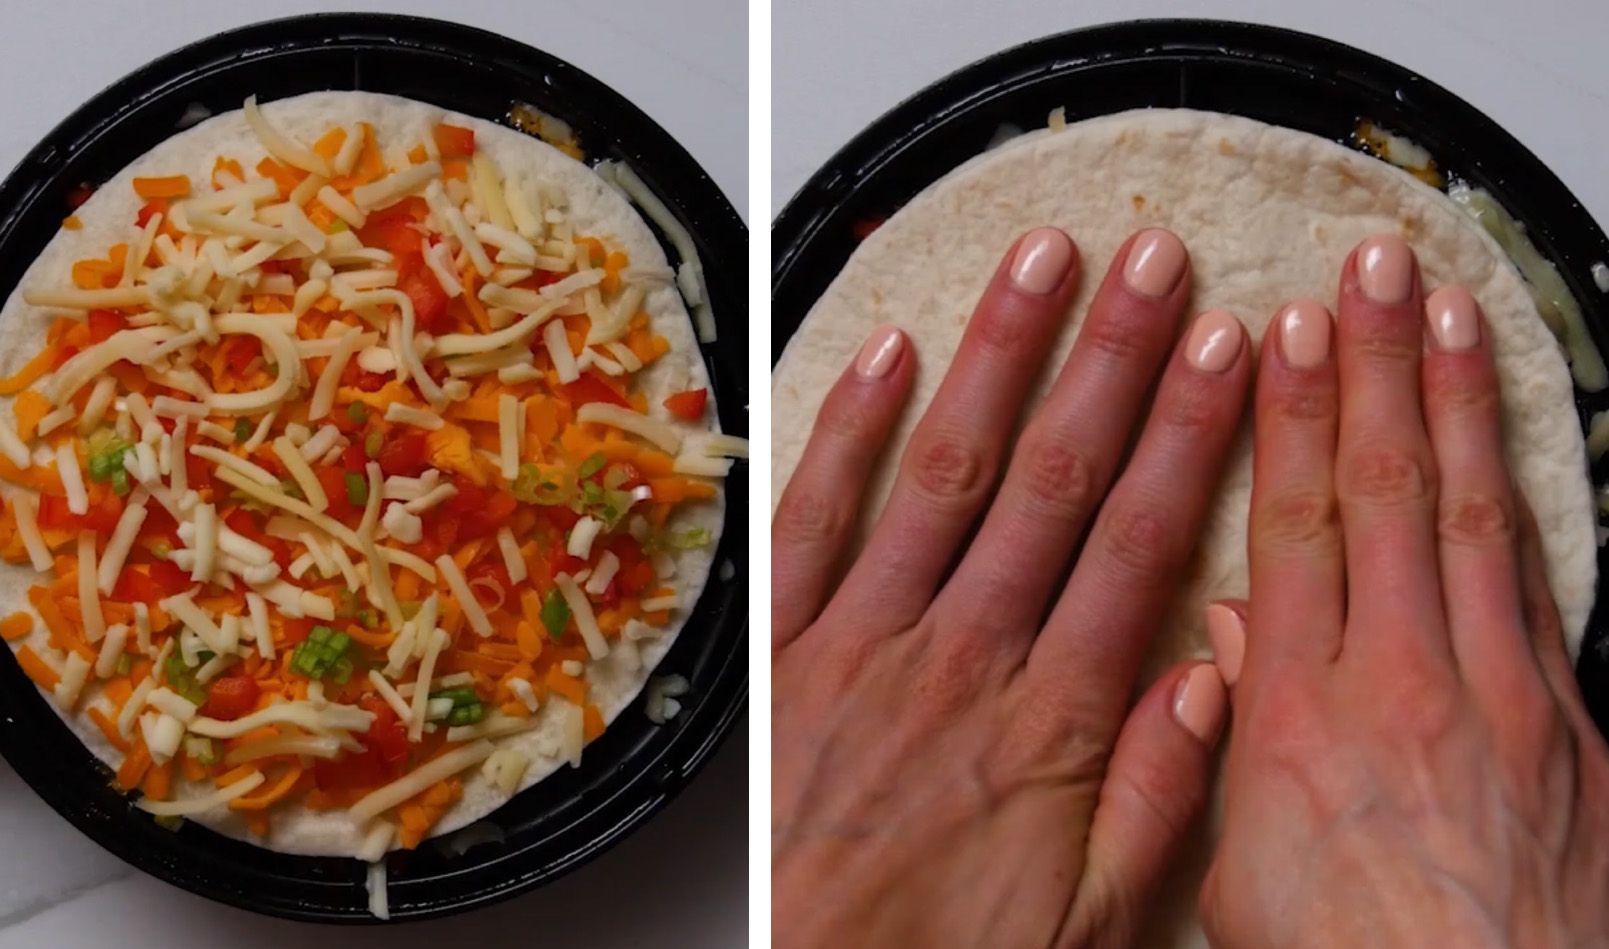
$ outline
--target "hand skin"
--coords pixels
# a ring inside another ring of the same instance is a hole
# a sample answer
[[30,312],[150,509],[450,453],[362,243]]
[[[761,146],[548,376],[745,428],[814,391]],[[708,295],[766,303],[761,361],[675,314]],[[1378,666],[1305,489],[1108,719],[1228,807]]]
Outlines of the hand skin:
[[[1179,324],[1190,290],[1184,247],[1166,231],[1142,232],[1120,248],[1067,364],[1014,447],[1008,436],[1080,279],[1076,249],[1061,231],[1039,228],[1010,248],[977,307],[953,363],[906,449],[893,492],[864,551],[844,566],[863,486],[912,382],[915,342],[889,327],[875,332],[827,398],[773,523],[773,933],[777,946],[1118,946],[1130,943],[1168,858],[1205,797],[1210,754],[1226,715],[1226,691],[1214,665],[1188,662],[1168,671],[1130,708],[1137,672],[1196,536],[1244,405],[1253,367],[1241,324],[1226,314],[1204,314],[1181,336]],[[1121,461],[1136,429],[1141,439],[1126,466]],[[1148,394],[1160,374],[1157,399],[1145,418]]]
[[[1256,459],[1250,535],[1250,601],[1209,612],[1236,719],[1227,759],[1227,822],[1201,901],[1208,932],[1222,947],[1545,947],[1606,944],[1609,927],[1609,756],[1578,695],[1543,569],[1536,527],[1505,466],[1490,338],[1475,303],[1462,288],[1442,288],[1425,299],[1410,250],[1395,237],[1368,240],[1344,263],[1334,341],[1306,366],[1294,366],[1283,330],[1264,334],[1256,390]],[[1310,328],[1330,317],[1312,302],[1301,304]],[[1310,354],[1320,348],[1310,333],[1296,349]]]

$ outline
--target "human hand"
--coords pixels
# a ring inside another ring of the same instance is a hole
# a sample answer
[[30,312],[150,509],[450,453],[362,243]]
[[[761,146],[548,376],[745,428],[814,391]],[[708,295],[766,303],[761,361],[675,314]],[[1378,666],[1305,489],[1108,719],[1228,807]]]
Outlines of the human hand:
[[[777,509],[773,530],[773,931],[778,946],[1123,945],[1130,941],[1170,853],[1205,798],[1210,754],[1226,714],[1224,685],[1212,664],[1188,663],[1170,669],[1130,708],[1137,672],[1195,539],[1241,413],[1252,364],[1244,330],[1228,313],[1204,313],[1176,346],[1178,320],[1189,296],[1189,259],[1177,238],[1164,231],[1142,231],[1119,250],[1056,384],[1013,448],[1007,444],[1026,394],[1060,326],[1079,277],[1076,249],[1061,231],[1040,228],[1009,251],[979,302],[953,363],[908,445],[893,492],[866,547],[838,581],[864,484],[912,381],[916,356],[910,340],[890,327],[876,331],[827,397],[802,460]],[[1142,418],[1158,371],[1163,379],[1148,418]],[[1127,465],[1124,451],[1143,422],[1143,432]]]
[[1233,698],[1235,725],[1227,760],[1225,829],[1201,901],[1208,932],[1223,946],[1552,946],[1602,944],[1609,935],[1609,756],[1578,695],[1546,579],[1534,520],[1513,487],[1503,452],[1497,380],[1490,344],[1477,304],[1463,288],[1445,287],[1424,298],[1413,254],[1399,238],[1365,241],[1344,264],[1333,347],[1330,315],[1312,301],[1291,304],[1263,339],[1256,398],[1256,449],[1250,532],[1250,602],[1209,607],[1208,621]]

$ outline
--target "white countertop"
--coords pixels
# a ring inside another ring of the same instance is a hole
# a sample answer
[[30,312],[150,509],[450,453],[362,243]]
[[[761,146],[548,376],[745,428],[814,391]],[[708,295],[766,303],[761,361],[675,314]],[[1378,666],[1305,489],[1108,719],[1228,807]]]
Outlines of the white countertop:
[[[160,945],[172,949],[280,947],[298,940],[333,940],[338,947],[401,949],[447,945],[487,947],[541,945],[726,947],[744,945],[747,937],[747,726],[738,727],[709,765],[667,809],[615,849],[545,889],[451,920],[380,929],[343,930],[272,920],[203,900],[135,871],[95,845],[48,808],[0,761],[0,949]],[[346,2],[348,8],[442,16],[498,32],[554,53],[611,85],[670,131],[708,171],[741,213],[747,213],[747,14],[742,0],[618,0],[605,4],[481,0]],[[0,33],[0,168],[7,172],[50,129],[91,95],[144,63],[190,41],[259,19],[329,9],[328,4],[263,0],[248,5],[210,0],[173,0],[135,5],[109,0],[43,0],[37,3],[6,0],[5,29]]]
[[1260,22],[1319,34],[1391,59],[1444,86],[1498,121],[1550,166],[1602,224],[1609,224],[1609,180],[1603,157],[1609,153],[1609,60],[1603,43],[1609,34],[1609,5],[1597,0],[1464,0],[1455,4],[1430,0],[1116,0],[910,0],[811,0],[807,3],[782,1],[773,5],[773,216],[820,165],[859,131],[897,103],[955,69],[1019,42],[1083,26],[1144,17],[1200,17]]

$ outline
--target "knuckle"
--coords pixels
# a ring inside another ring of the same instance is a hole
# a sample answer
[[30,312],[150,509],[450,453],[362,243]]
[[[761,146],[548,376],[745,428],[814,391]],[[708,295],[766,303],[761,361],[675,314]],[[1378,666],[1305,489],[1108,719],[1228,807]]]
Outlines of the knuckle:
[[1147,576],[1159,574],[1174,562],[1176,542],[1161,519],[1147,511],[1131,507],[1114,511],[1103,537],[1104,552],[1117,564],[1138,575]]
[[955,437],[941,434],[929,437],[914,446],[909,459],[909,471],[912,482],[920,492],[933,501],[945,504],[964,502],[975,498],[988,482],[988,467],[980,450],[974,445]]
[[1438,527],[1441,538],[1448,543],[1465,546],[1489,546],[1511,543],[1514,537],[1514,519],[1510,507],[1497,497],[1484,494],[1464,494],[1442,500],[1438,518]]
[[1034,513],[1054,517],[1063,521],[1073,521],[1085,518],[1094,507],[1097,478],[1090,463],[1082,453],[1068,445],[1046,439],[1022,445],[1022,491]]
[[1162,425],[1187,438],[1193,438],[1216,428],[1223,423],[1222,399],[1213,397],[1209,390],[1211,384],[1222,380],[1214,378],[1191,380],[1194,384],[1173,393],[1171,397],[1159,399],[1154,410],[1154,416]]
[[1008,305],[982,309],[973,317],[972,334],[978,346],[984,350],[1008,356],[1017,352],[1033,341],[1036,322],[1017,308]]
[[1489,415],[1496,417],[1500,409],[1500,398],[1494,375],[1488,370],[1477,375],[1462,371],[1463,367],[1439,366],[1433,360],[1424,376],[1426,400],[1430,406],[1459,415]]
[[824,431],[841,439],[857,440],[871,436],[878,428],[873,408],[864,400],[851,397],[830,397],[824,402],[817,418],[816,427],[818,431]]
[[1409,335],[1387,321],[1377,321],[1377,325],[1369,327],[1354,338],[1351,344],[1358,355],[1363,359],[1388,366],[1396,372],[1401,364],[1417,362],[1421,358],[1423,344],[1420,329],[1415,325]]
[[1390,447],[1373,446],[1360,448],[1346,454],[1339,474],[1338,487],[1343,499],[1381,505],[1404,505],[1423,501],[1429,497],[1432,483],[1427,462],[1417,454]]
[[1145,352],[1144,334],[1136,331],[1134,327],[1123,325],[1122,321],[1110,318],[1090,318],[1079,332],[1078,345],[1087,349],[1105,361],[1127,363],[1137,360]]
[[1275,393],[1269,402],[1277,418],[1299,423],[1328,420],[1336,417],[1338,413],[1338,397],[1335,387],[1327,385],[1306,385],[1290,387]]
[[778,534],[794,543],[811,544],[829,541],[841,536],[848,528],[849,516],[844,506],[836,503],[826,495],[806,490],[787,491],[779,503],[775,517],[775,529]]
[[1339,515],[1334,497],[1327,492],[1298,491],[1272,497],[1265,505],[1259,505],[1255,515],[1254,539],[1261,545],[1274,551],[1311,549],[1332,543],[1339,537]]

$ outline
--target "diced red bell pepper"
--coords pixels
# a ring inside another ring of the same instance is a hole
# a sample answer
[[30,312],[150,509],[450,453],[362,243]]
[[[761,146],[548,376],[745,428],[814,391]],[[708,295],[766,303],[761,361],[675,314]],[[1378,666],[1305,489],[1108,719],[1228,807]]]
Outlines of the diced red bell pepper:
[[664,407],[677,417],[690,421],[698,421],[703,417],[708,397],[708,388],[701,388],[676,393],[666,398],[663,403]]
[[163,198],[154,198],[141,207],[136,216],[137,227],[144,228],[152,217],[159,213],[166,215],[169,205],[168,199]]
[[579,519],[581,515],[563,503],[553,505],[540,505],[538,509],[547,521],[558,530],[567,534]]
[[90,343],[97,344],[104,341],[120,330],[127,328],[127,322],[123,315],[114,310],[91,310],[88,315],[87,321]]
[[347,491],[346,484],[347,468],[332,466],[317,466],[314,472],[329,501],[329,506],[326,513],[340,521],[356,513],[357,508],[351,504]]
[[92,500],[85,515],[78,515],[71,512],[64,497],[56,495],[41,495],[38,522],[42,528],[73,531],[88,530],[99,532],[109,532],[114,529],[121,515],[124,504],[123,499],[107,491],[99,500]]
[[96,191],[96,186],[86,183],[82,183],[69,190],[66,199],[68,207],[75,210],[83,205]]
[[367,695],[359,702],[360,706],[374,715],[368,731],[357,738],[365,746],[362,752],[348,754],[333,761],[318,761],[314,766],[315,783],[322,789],[355,789],[377,786],[400,776],[406,766],[409,750],[407,736],[394,711],[377,696]]
[[137,601],[152,605],[168,597],[183,592],[190,584],[188,577],[169,561],[159,561],[150,565],[150,573],[126,567],[122,570],[112,592],[112,599],[116,602],[128,602]]
[[610,385],[589,371],[584,373],[575,381],[563,386],[566,398],[576,407],[591,402],[603,402],[629,408],[627,400]]
[[150,565],[150,579],[162,592],[164,597],[178,594],[188,589],[192,584],[189,574],[169,560],[157,560]]
[[434,334],[441,334],[450,330],[452,326],[448,310],[449,299],[433,273],[421,270],[412,273],[399,281],[399,288],[409,297],[415,313],[416,328]]
[[223,342],[225,363],[232,373],[242,374],[255,358],[261,356],[261,343],[258,338],[249,334],[231,334]]
[[428,453],[427,436],[420,432],[409,432],[398,436],[387,439],[380,449],[377,460],[383,473],[388,477],[398,475],[413,477],[418,476],[424,469]]
[[262,690],[254,678],[244,675],[231,675],[213,680],[208,687],[208,695],[200,710],[202,715],[221,720],[231,721],[250,713],[255,709]]
[[442,123],[435,126],[433,136],[438,150],[443,159],[459,158],[471,156],[475,149],[474,133],[472,129]]
[[464,477],[455,477],[454,483],[459,492],[439,507],[445,518],[456,519],[457,527],[454,540],[472,540],[492,534],[512,515],[518,503],[511,493],[500,489],[479,487]]

